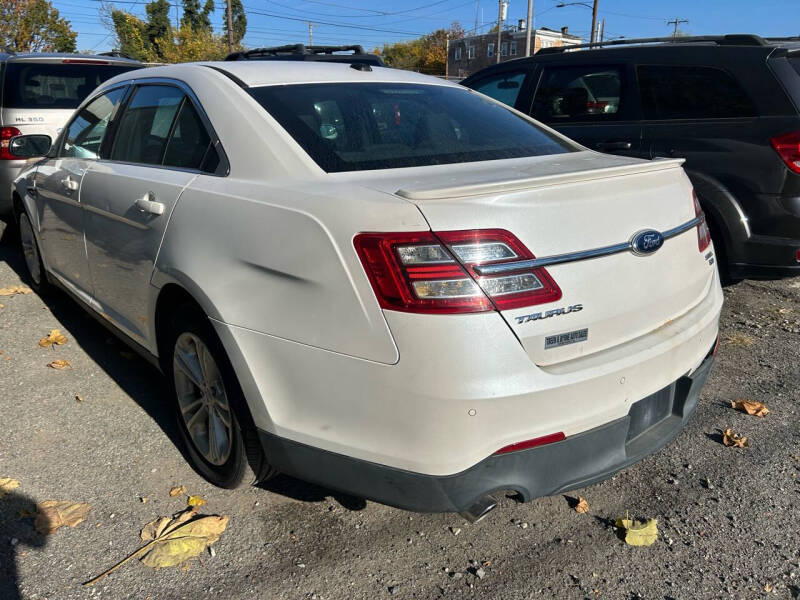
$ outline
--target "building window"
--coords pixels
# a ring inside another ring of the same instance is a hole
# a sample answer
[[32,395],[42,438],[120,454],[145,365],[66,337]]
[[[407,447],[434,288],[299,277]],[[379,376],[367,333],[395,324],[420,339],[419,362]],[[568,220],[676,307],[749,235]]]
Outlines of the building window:
[[455,57],[454,55],[455,60],[461,60],[461,50],[462,50],[460,46],[459,46],[455,48]]
[[517,43],[516,41],[512,41],[511,43],[510,41],[510,55],[512,56],[516,56],[517,52]]
[[467,55],[468,59],[472,59],[475,58],[475,47],[470,45],[467,49]]
[[487,57],[492,57],[494,56],[494,52],[495,44],[493,43],[489,43],[487,47]]
[[508,54],[508,43],[504,41],[501,45],[501,56],[507,56]]

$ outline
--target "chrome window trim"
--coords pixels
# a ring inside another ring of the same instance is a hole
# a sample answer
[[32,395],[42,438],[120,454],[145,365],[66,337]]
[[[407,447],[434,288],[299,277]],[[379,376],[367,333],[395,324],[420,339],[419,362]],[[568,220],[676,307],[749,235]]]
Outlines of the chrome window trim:
[[[631,240],[626,242],[593,249],[526,260],[498,264],[480,265],[473,267],[479,275],[495,275],[517,270],[537,268],[606,256],[632,250]],[[700,217],[696,217],[678,226],[660,233],[665,240],[675,237],[697,226],[701,221]]]

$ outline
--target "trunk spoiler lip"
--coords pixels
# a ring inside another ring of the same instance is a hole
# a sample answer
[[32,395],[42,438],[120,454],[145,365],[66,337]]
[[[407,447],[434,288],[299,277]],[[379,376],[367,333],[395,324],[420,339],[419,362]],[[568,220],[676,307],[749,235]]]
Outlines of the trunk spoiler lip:
[[[544,267],[606,256],[632,250],[632,241],[581,251],[526,260],[490,265],[478,265],[473,268],[480,275],[496,275],[511,271]],[[677,236],[696,227],[701,221],[701,217],[696,217],[686,222],[661,233],[662,237],[666,240]]]
[[596,168],[539,176],[501,179],[482,183],[437,187],[403,188],[396,190],[396,195],[411,201],[422,200],[436,200],[496,193],[512,192],[527,189],[553,186],[562,184],[588,181],[597,179],[660,171],[679,168],[685,161],[682,157],[673,159],[659,159],[648,162],[636,162],[630,164]]

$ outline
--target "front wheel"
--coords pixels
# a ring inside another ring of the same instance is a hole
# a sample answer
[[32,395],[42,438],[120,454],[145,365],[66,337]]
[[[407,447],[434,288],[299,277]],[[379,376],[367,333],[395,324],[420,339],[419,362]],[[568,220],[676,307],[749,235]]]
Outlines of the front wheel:
[[20,213],[18,220],[18,229],[21,248],[25,261],[27,272],[27,278],[32,288],[40,295],[46,294],[51,288],[46,276],[40,251],[33,229],[32,225],[27,214],[24,211]]
[[232,488],[264,481],[276,473],[266,461],[240,387],[222,346],[207,318],[192,307],[182,307],[175,312],[177,316],[173,321],[171,340],[172,355],[168,374],[175,399],[178,425],[194,468],[207,480],[218,487]]

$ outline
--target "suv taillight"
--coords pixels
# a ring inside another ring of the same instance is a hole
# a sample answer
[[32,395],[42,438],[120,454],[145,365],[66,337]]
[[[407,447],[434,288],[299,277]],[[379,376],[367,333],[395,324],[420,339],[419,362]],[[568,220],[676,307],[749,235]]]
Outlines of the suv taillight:
[[387,309],[410,312],[448,314],[503,310],[555,301],[561,298],[561,290],[545,269],[517,269],[494,276],[478,276],[474,269],[476,265],[497,264],[535,258],[530,251],[509,231],[493,229],[440,232],[384,233],[363,233],[355,237],[354,244],[381,306]]
[[695,214],[700,220],[697,225],[698,247],[700,252],[702,252],[708,248],[711,243],[711,235],[704,212],[701,207],[695,192],[696,191],[692,190],[692,197],[694,205]]
[[773,137],[770,139],[770,143],[790,170],[796,173],[800,174],[800,132],[793,132]]
[[15,127],[2,127],[0,130],[0,160],[17,160],[9,152],[8,148],[10,139],[21,134],[20,130]]

